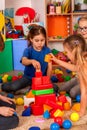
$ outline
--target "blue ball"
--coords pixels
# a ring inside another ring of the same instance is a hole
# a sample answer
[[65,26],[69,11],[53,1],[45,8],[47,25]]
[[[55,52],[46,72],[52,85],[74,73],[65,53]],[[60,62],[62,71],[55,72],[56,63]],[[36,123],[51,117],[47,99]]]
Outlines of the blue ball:
[[40,130],[40,128],[36,126],[32,126],[34,127],[31,127],[27,130]]
[[64,129],[70,129],[72,126],[72,124],[70,120],[65,120],[62,125]]
[[76,101],[79,102],[80,102],[81,98],[81,96],[79,95],[76,96]]
[[10,93],[9,94],[8,92],[7,97],[12,98],[14,98],[14,95]]
[[56,123],[52,123],[50,127],[50,130],[60,130],[60,126]]
[[54,75],[51,77],[51,81],[54,83],[58,82],[58,78]]
[[3,83],[3,81],[0,77],[0,83]]

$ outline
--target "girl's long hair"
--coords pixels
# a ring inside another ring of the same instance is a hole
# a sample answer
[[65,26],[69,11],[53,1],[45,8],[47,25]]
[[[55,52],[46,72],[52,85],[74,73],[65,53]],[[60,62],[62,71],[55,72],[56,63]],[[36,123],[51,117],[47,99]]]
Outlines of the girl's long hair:
[[33,24],[29,26],[29,32],[27,38],[28,42],[28,46],[31,46],[32,44],[31,40],[30,41],[30,37],[31,39],[38,35],[41,34],[45,37],[45,44],[47,47],[47,36],[45,28],[39,25]]
[[3,37],[2,36],[0,32],[0,51],[3,51],[5,46],[4,43]]
[[75,62],[79,67],[78,69],[78,73],[79,73],[81,77],[82,75],[82,78],[85,84],[87,85],[87,44],[85,40],[82,35],[78,34],[74,35],[72,35],[66,38],[63,44],[63,45],[68,47],[71,52],[74,50],[75,54],[74,56]]

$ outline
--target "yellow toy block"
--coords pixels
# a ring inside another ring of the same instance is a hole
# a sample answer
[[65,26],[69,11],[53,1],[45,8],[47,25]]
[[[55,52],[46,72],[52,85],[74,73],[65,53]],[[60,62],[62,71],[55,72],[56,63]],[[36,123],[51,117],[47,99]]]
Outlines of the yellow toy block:
[[0,23],[0,31],[2,31],[2,30],[5,25],[4,14],[3,16],[2,12],[0,12],[0,20],[1,18]]
[[51,60],[51,56],[52,55],[48,54],[46,55],[45,56],[44,62],[45,61],[46,62],[50,62]]
[[58,109],[54,112],[53,116],[54,114],[54,117],[58,117],[58,116],[62,117],[64,115],[64,111],[62,111]]

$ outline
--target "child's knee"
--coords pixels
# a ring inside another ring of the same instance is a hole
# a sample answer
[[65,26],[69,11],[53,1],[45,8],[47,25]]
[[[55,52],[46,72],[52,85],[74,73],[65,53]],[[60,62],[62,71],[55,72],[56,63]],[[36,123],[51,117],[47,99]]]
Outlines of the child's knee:
[[76,98],[77,92],[76,94],[74,90],[71,90],[70,93],[70,97],[72,98]]

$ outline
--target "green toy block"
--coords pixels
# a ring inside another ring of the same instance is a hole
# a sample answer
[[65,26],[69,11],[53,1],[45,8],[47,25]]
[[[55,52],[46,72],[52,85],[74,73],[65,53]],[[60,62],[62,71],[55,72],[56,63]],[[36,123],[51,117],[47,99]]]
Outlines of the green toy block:
[[49,89],[39,90],[32,90],[32,93],[35,95],[39,95],[46,94],[50,94],[54,93],[54,92],[53,88]]
[[50,50],[53,52],[51,53],[55,55],[58,54],[59,51],[55,49]]
[[8,72],[13,70],[13,66],[12,53],[12,40],[6,40],[5,43],[5,47],[3,51],[1,52],[0,53],[0,74]]

